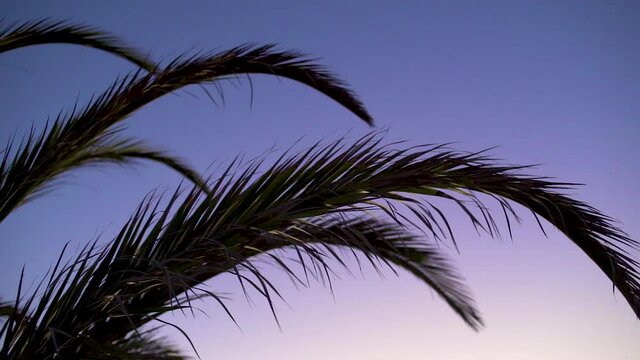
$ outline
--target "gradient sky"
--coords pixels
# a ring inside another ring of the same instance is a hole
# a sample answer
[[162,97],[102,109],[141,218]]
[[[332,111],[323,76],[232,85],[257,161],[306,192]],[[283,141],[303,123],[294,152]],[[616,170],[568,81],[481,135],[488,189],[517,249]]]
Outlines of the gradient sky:
[[[220,49],[248,42],[274,42],[312,54],[353,85],[376,119],[378,127],[389,126],[388,141],[406,139],[409,144],[455,142],[456,149],[473,151],[499,145],[491,154],[513,164],[541,164],[532,173],[585,184],[570,193],[617,219],[634,240],[640,238],[639,142],[640,54],[640,2],[634,1],[378,1],[199,1],[117,1],[105,2],[1,1],[0,14],[7,22],[48,17],[71,20],[102,27],[151,52],[154,59],[169,59],[186,51]],[[232,278],[222,276],[208,283],[214,291],[230,295],[229,305],[240,324],[241,332],[214,303],[201,305],[210,317],[185,318],[181,315],[168,317],[190,333],[203,359],[533,359],[636,359],[640,351],[640,325],[621,295],[612,293],[611,284],[577,248],[554,230],[545,239],[530,216],[523,212],[525,223],[514,231],[514,241],[477,236],[458,212],[451,214],[462,255],[450,254],[470,284],[487,324],[478,334],[470,329],[424,285],[403,271],[397,277],[389,270],[382,279],[372,269],[334,281],[335,300],[320,283],[296,291],[277,270],[271,272],[288,303],[277,303],[281,332],[261,298],[248,305]],[[275,144],[283,149],[304,135],[303,145],[322,138],[334,139],[350,131],[354,137],[371,130],[338,105],[298,84],[266,77],[255,77],[252,107],[249,86],[226,86],[226,106],[216,107],[197,89],[164,98],[135,114],[127,123],[127,132],[172,151],[203,172],[215,161],[221,163],[240,153],[255,157]],[[143,164],[131,168],[109,167],[77,171],[53,192],[21,208],[0,224],[0,296],[14,296],[21,267],[26,264],[27,284],[41,277],[68,240],[74,250],[98,236],[106,238],[120,227],[147,192],[154,188],[173,189],[181,178],[159,165]],[[0,142],[14,133],[24,134],[33,123],[39,129],[47,118],[103,90],[115,77],[134,69],[130,64],[102,52],[72,46],[42,46],[11,52],[0,56]],[[178,332],[166,330],[177,343],[188,346]]]

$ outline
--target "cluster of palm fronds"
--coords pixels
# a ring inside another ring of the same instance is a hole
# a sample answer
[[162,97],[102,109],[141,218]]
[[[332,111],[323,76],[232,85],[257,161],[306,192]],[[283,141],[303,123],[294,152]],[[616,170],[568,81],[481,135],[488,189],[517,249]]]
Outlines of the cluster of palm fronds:
[[[17,207],[49,188],[59,176],[86,164],[109,162],[125,163],[135,159],[158,161],[176,170],[195,183],[191,190],[178,190],[163,203],[160,196],[148,196],[112,241],[102,245],[93,242],[69,262],[62,261],[63,255],[35,291],[25,295],[19,287],[14,301],[1,303],[0,359],[64,358],[179,359],[184,357],[162,339],[157,338],[153,325],[172,325],[160,317],[167,312],[192,309],[194,299],[209,298],[227,309],[224,301],[201,283],[221,273],[232,273],[243,287],[264,295],[273,310],[273,298],[280,295],[277,288],[250,260],[259,255],[278,265],[296,282],[307,284],[310,276],[332,281],[331,263],[368,262],[374,267],[398,266],[409,271],[429,285],[474,329],[483,323],[464,285],[435,242],[448,238],[456,244],[446,214],[430,199],[442,199],[458,204],[474,226],[493,235],[499,231],[493,216],[481,200],[494,198],[511,232],[511,220],[519,220],[510,204],[518,203],[560,230],[601,268],[640,317],[640,267],[634,257],[639,245],[611,224],[611,220],[590,206],[559,193],[570,185],[519,174],[522,168],[501,166],[482,154],[457,153],[439,145],[397,150],[381,145],[381,137],[375,133],[351,143],[344,140],[317,145],[293,155],[285,154],[265,169],[262,158],[243,165],[233,163],[216,179],[207,179],[173,157],[122,135],[120,123],[136,110],[162,96],[192,84],[206,85],[230,76],[260,73],[292,79],[307,85],[337,101],[369,124],[372,118],[345,84],[301,54],[276,50],[273,46],[242,46],[222,52],[179,58],[162,68],[103,32],[86,27],[44,21],[10,26],[0,31],[0,52],[36,44],[67,43],[94,47],[130,60],[142,69],[122,78],[84,107],[59,116],[40,132],[32,131],[16,147],[10,139],[0,163],[0,222]],[[281,248],[294,257],[296,267],[281,254]],[[343,248],[351,251],[354,260],[346,260]]]

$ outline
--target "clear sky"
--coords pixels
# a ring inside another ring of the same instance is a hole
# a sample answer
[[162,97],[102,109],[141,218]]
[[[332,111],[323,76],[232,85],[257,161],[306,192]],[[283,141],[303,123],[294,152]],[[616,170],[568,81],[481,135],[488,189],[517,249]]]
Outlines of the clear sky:
[[[511,164],[541,164],[533,173],[586,184],[570,193],[611,215],[635,240],[640,238],[639,142],[640,126],[640,3],[636,1],[289,1],[111,1],[107,2],[31,1],[1,1],[0,14],[7,22],[45,17],[67,19],[102,27],[149,51],[155,59],[169,59],[185,51],[219,49],[247,42],[274,42],[310,53],[352,84],[374,116],[379,127],[390,126],[388,141],[404,139],[411,144],[453,142],[456,149],[473,151],[500,145],[491,153]],[[240,324],[242,332],[213,304],[201,306],[210,317],[169,317],[188,330],[204,359],[537,359],[636,359],[640,351],[640,325],[629,307],[587,257],[556,231],[545,238],[524,211],[525,223],[514,231],[514,241],[478,237],[458,213],[451,214],[462,255],[451,254],[472,288],[487,324],[478,334],[470,329],[425,286],[403,271],[397,277],[389,270],[382,279],[370,268],[354,278],[346,275],[334,283],[335,301],[321,283],[297,291],[276,271],[272,272],[289,304],[277,304],[282,332],[259,297],[249,306],[233,280],[223,276],[208,283],[214,291],[228,293],[230,306]],[[255,157],[274,144],[285,148],[304,135],[303,143],[365,133],[371,130],[341,107],[296,83],[256,76],[252,107],[249,86],[226,86],[226,105],[217,108],[197,89],[161,99],[129,118],[127,132],[172,151],[203,172],[213,161],[222,162],[240,153]],[[21,267],[26,264],[28,282],[39,278],[53,262],[65,242],[70,241],[74,249],[102,234],[106,238],[119,228],[148,191],[156,187],[171,189],[181,180],[173,172],[156,165],[144,164],[131,168],[109,167],[78,171],[53,192],[19,209],[0,225],[0,296],[13,297]],[[133,69],[130,64],[100,52],[71,46],[48,46],[18,50],[0,56],[0,142],[14,133],[24,134],[33,123],[39,129],[47,118],[103,90],[115,77]],[[177,343],[187,346],[179,333],[166,330]]]

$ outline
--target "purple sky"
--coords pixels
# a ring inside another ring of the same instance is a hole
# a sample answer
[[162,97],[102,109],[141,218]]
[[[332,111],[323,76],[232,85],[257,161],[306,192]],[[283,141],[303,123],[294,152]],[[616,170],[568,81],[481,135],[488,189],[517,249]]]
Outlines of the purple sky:
[[[633,1],[435,1],[395,2],[349,1],[296,2],[268,1],[135,2],[3,1],[0,12],[7,22],[47,17],[72,20],[105,28],[152,54],[155,59],[169,59],[185,51],[220,49],[248,42],[274,42],[312,54],[351,84],[375,117],[378,127],[390,127],[387,140],[409,140],[409,144],[455,142],[456,149],[473,151],[500,145],[491,153],[511,164],[542,164],[532,172],[586,185],[571,192],[619,221],[632,238],[640,239],[640,210],[638,125],[640,88],[640,4]],[[525,223],[514,231],[514,241],[478,237],[459,212],[451,214],[462,255],[451,254],[472,289],[488,326],[475,334],[425,286],[403,271],[398,278],[389,270],[383,279],[370,269],[354,278],[346,274],[334,284],[336,302],[320,283],[296,291],[277,270],[272,272],[289,304],[278,303],[281,332],[265,304],[256,295],[254,307],[247,304],[233,279],[223,276],[208,283],[215,292],[228,293],[242,332],[213,304],[202,304],[209,317],[169,317],[190,333],[204,359],[426,359],[633,359],[640,351],[640,326],[622,296],[611,292],[611,284],[577,248],[554,230],[544,239],[533,219],[523,212]],[[303,145],[322,138],[334,139],[348,132],[354,137],[371,130],[338,105],[300,85],[275,78],[255,77],[252,107],[249,86],[226,86],[226,106],[217,108],[197,89],[164,98],[135,114],[127,123],[129,133],[181,156],[202,172],[213,162],[223,162],[240,153],[255,157],[274,144],[284,149],[304,135]],[[121,226],[146,193],[154,188],[172,189],[181,179],[171,171],[157,165],[143,164],[131,168],[107,167],[76,172],[53,192],[23,207],[0,224],[3,241],[0,254],[0,296],[13,297],[21,267],[26,263],[28,283],[41,277],[68,240],[73,250],[100,235],[106,238]],[[40,129],[46,119],[106,88],[115,77],[133,69],[130,64],[101,52],[70,46],[48,46],[18,50],[0,56],[0,142],[15,132],[23,135],[33,123]],[[188,346],[178,333],[167,331],[177,343]]]

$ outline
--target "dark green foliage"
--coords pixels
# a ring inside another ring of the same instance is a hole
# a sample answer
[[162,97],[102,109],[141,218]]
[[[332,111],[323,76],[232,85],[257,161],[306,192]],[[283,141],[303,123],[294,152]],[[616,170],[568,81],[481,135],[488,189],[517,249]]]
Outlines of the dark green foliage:
[[[117,136],[122,129],[118,125],[131,114],[145,105],[169,93],[191,85],[206,84],[229,77],[245,74],[264,74],[287,78],[303,83],[337,101],[365,121],[371,123],[372,119],[352,92],[337,78],[299,53],[275,51],[272,45],[258,47],[243,46],[216,53],[176,59],[163,69],[147,73],[135,72],[115,81],[109,89],[95,98],[83,109],[74,108],[69,114],[61,114],[46,128],[37,135],[33,130],[14,151],[11,140],[4,150],[0,171],[0,222],[14,209],[49,187],[60,175],[79,167],[108,161],[122,164],[141,159],[159,162],[173,169],[200,186],[205,186],[198,173],[176,158],[161,151],[149,148],[137,140]],[[44,42],[37,39],[50,37],[44,35],[47,31],[64,32],[68,28],[58,23],[53,26],[44,26],[39,22],[34,25],[17,26],[17,32],[24,30],[20,37],[24,46]],[[99,48],[113,52],[117,55],[129,54],[127,49],[111,44]],[[91,38],[106,39],[111,38],[91,33]],[[11,39],[15,32],[6,31],[6,36]],[[72,35],[82,31],[72,26]],[[28,41],[29,36],[37,36],[36,40]],[[11,42],[0,37],[0,43]],[[88,46],[98,46],[91,42]]]
[[[274,51],[272,47],[243,46],[219,53],[177,59],[165,68],[146,73],[137,72],[120,79],[83,109],[61,116],[37,136],[34,131],[13,151],[7,146],[0,169],[1,218],[48,186],[60,175],[80,166],[108,161],[122,163],[138,158],[163,162],[194,182],[190,192],[179,189],[164,201],[161,196],[149,195],[112,240],[105,244],[91,243],[69,262],[63,262],[64,251],[38,289],[25,296],[20,287],[13,303],[0,302],[2,359],[183,359],[178,351],[156,336],[154,325],[171,325],[160,317],[171,311],[193,311],[196,298],[217,301],[235,322],[223,299],[202,283],[222,273],[233,273],[246,293],[250,288],[263,295],[277,320],[273,301],[281,295],[270,279],[254,264],[257,257],[277,265],[296,283],[308,285],[310,276],[332,284],[332,266],[368,263],[377,270],[403,268],[425,282],[474,330],[483,325],[480,316],[459,274],[452,268],[437,244],[442,241],[456,243],[448,216],[432,200],[454,203],[475,227],[495,237],[500,232],[486,201],[496,201],[511,233],[511,220],[519,220],[510,204],[518,203],[560,230],[598,265],[640,318],[640,266],[634,258],[640,245],[611,224],[611,220],[590,206],[560,193],[572,185],[521,174],[523,167],[502,166],[480,153],[471,154],[452,151],[443,146],[423,146],[397,151],[381,144],[381,137],[375,132],[352,143],[343,140],[315,146],[292,155],[285,153],[268,167],[262,158],[246,164],[231,163],[216,179],[203,180],[198,174],[168,155],[150,150],[133,139],[118,138],[119,123],[137,109],[166,94],[192,84],[204,84],[237,74],[272,74],[302,82],[336,100],[368,123],[371,118],[346,86],[323,69],[295,53]],[[21,26],[17,29],[47,28],[41,24]],[[56,31],[69,28],[56,24]]]
[[135,49],[121,43],[120,40],[100,30],[83,25],[72,24],[62,21],[53,21],[46,19],[30,22],[13,24],[0,29],[0,53],[35,45],[52,44],[71,44],[94,48],[105,51],[129,61],[143,69],[153,72],[157,65],[152,62],[144,55],[140,53]]

